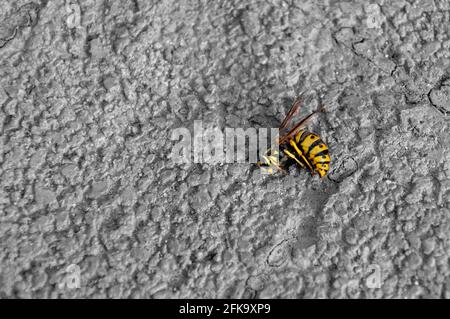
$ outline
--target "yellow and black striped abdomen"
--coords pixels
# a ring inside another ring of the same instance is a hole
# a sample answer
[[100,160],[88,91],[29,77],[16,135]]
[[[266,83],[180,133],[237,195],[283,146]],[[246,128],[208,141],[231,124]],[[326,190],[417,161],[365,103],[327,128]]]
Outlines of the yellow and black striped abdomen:
[[[300,150],[304,157],[309,163],[308,163],[314,170],[318,172],[321,177],[325,176],[330,168],[330,164],[331,160],[329,153],[328,147],[321,139],[318,135],[302,130],[294,137],[295,142]],[[292,139],[291,144],[294,142]]]

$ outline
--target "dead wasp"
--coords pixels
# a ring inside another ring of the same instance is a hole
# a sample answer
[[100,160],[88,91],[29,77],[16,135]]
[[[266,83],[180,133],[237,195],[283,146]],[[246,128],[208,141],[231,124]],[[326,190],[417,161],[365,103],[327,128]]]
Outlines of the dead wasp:
[[[321,178],[325,176],[329,170],[331,160],[328,147],[317,134],[312,133],[305,130],[307,124],[313,115],[321,111],[321,110],[310,113],[285,134],[278,139],[279,148],[279,152],[269,149],[265,156],[262,156],[265,162],[258,162],[257,165],[261,168],[265,169],[268,173],[273,173],[273,167],[286,173],[284,168],[292,164],[298,164],[300,167],[308,169],[313,177],[315,172],[319,174]],[[294,102],[282,123],[279,129],[280,132],[284,131],[287,127],[292,118],[299,108],[303,99],[299,97]]]

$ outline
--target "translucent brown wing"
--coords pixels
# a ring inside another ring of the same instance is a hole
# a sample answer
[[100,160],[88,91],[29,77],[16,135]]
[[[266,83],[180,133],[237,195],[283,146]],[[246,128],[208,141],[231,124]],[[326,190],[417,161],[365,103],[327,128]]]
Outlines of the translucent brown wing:
[[282,136],[281,137],[278,142],[280,145],[284,143],[296,135],[300,130],[305,128],[308,122],[311,120],[312,116],[319,112],[320,111],[315,111],[303,119],[296,125],[286,134]]
[[280,131],[286,128],[289,122],[292,118],[299,108],[303,100],[302,96],[299,96],[294,102],[291,107],[291,108],[284,119],[279,128]]

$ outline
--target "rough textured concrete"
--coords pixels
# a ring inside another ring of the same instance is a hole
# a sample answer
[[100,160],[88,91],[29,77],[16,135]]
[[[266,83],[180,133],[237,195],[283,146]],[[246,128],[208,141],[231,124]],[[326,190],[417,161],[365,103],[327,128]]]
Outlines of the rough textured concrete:
[[[76,1],[0,1],[0,42],[0,297],[91,297],[174,298],[179,297],[386,298],[450,297],[450,126],[450,2],[446,0],[408,1],[378,1],[371,7],[363,1],[183,1]],[[327,111],[316,118],[308,129],[321,135],[330,147],[333,163],[329,178],[321,180],[295,168],[288,175],[263,176],[249,164],[209,165],[205,164],[175,165],[168,157],[174,144],[169,138],[174,127],[192,127],[194,119],[218,127],[272,127],[278,125],[300,91],[307,97],[302,115],[323,104]],[[69,265],[81,267],[80,289],[64,286]],[[382,283],[379,289],[367,288],[368,266],[380,266]]]

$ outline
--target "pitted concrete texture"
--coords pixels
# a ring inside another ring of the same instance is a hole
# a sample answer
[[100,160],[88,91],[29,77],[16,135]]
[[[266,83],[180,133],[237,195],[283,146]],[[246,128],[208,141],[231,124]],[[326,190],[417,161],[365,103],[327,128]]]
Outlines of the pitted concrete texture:
[[[0,298],[40,297],[45,298],[102,297],[145,298],[450,298],[450,124],[450,2],[446,0],[346,1],[168,1],[8,1],[2,0],[0,26]],[[263,175],[251,164],[200,164],[176,165],[169,157],[175,142],[169,139],[174,128],[192,128],[195,119],[210,127],[276,127],[301,91],[306,98],[300,117],[324,105],[326,111],[318,115],[307,129],[320,135],[329,146],[333,162],[329,176],[322,180],[294,167],[287,174]],[[79,267],[79,283],[68,281],[68,267]]]

